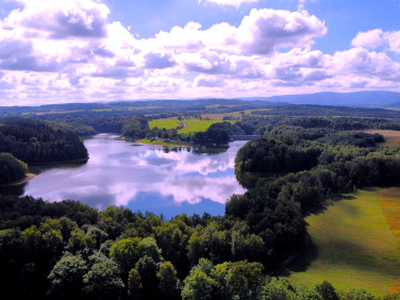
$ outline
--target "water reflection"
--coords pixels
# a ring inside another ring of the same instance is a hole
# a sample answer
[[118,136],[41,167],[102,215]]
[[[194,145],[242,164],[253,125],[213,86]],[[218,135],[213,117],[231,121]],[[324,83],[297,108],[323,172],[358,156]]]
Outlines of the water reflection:
[[237,142],[231,143],[230,147],[211,154],[205,153],[204,149],[195,149],[185,148],[167,149],[159,146],[134,144],[119,140],[115,136],[103,134],[90,139],[85,142],[90,158],[87,164],[76,167],[59,167],[46,170],[28,183],[25,187],[25,193],[53,201],[59,201],[65,199],[72,199],[79,200],[96,208],[103,209],[109,205],[120,205],[127,206],[134,210],[151,211],[157,213],[162,213],[167,217],[181,212],[191,213],[195,212],[200,214],[206,211],[212,214],[224,214],[224,204],[232,194],[240,194],[245,191],[237,182],[234,175],[234,159],[238,150],[245,142]]

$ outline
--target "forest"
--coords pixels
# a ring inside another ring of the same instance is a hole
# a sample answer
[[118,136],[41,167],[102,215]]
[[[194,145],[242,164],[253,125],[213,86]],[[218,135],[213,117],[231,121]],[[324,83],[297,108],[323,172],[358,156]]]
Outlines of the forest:
[[[242,195],[233,195],[226,204],[225,216],[180,214],[168,220],[148,212],[135,212],[123,207],[110,206],[100,211],[72,199],[53,203],[29,196],[21,197],[0,195],[0,292],[4,299],[266,299],[379,299],[365,289],[339,290],[326,280],[315,286],[295,285],[277,276],[284,266],[307,247],[308,239],[305,217],[322,207],[328,199],[363,188],[398,184],[400,176],[400,149],[383,145],[384,137],[379,134],[369,134],[353,130],[377,128],[396,128],[400,123],[391,117],[396,113],[380,111],[381,117],[363,118],[363,111],[349,108],[343,109],[347,116],[331,117],[343,108],[331,108],[330,115],[321,117],[275,115],[245,114],[233,124],[226,122],[211,125],[206,131],[183,137],[194,143],[228,143],[230,134],[263,135],[249,142],[239,150],[235,163],[236,178],[248,191]],[[87,122],[77,113],[49,114],[46,122],[31,114],[28,118],[2,118],[0,129],[0,168],[7,171],[4,183],[16,180],[27,171],[27,164],[86,159],[88,154],[77,134],[77,128],[86,128],[90,132],[117,132],[131,139],[157,136],[161,133],[178,131],[149,128],[148,122],[158,116],[120,114],[109,116],[110,110],[101,116],[90,110]],[[400,294],[394,293],[381,299],[400,299]],[[315,110],[330,111],[328,107],[316,107]],[[273,105],[276,110],[286,106]],[[367,116],[372,112],[365,110]]]
[[65,162],[85,162],[88,158],[88,153],[80,138],[67,126],[62,124],[21,118],[4,118],[0,120],[0,170],[2,170],[0,177],[0,185],[10,183],[24,178],[27,171],[27,164],[45,164]]

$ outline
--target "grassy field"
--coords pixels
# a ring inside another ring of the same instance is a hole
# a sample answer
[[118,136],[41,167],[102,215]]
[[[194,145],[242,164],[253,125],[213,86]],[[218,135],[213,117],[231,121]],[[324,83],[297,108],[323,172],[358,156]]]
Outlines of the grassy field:
[[309,216],[306,220],[309,225],[308,231],[311,238],[311,245],[307,254],[290,267],[290,274],[288,278],[292,283],[314,285],[326,280],[330,282],[340,290],[347,290],[353,288],[364,288],[377,295],[383,295],[392,290],[400,278],[400,252],[399,245],[395,236],[391,230],[380,204],[377,191],[360,191],[350,199],[333,202],[322,214]]
[[[183,128],[179,129],[178,132],[180,134],[197,133],[196,132],[206,131],[212,124],[222,122],[221,120],[210,120],[188,119],[182,120],[172,119],[160,119],[156,120],[149,121],[150,130],[155,127],[169,129],[175,128],[183,124]],[[236,121],[226,121],[233,124]]]
[[389,146],[396,147],[400,147],[400,131],[388,130],[365,130],[364,132],[373,134],[376,133],[380,134],[384,136],[386,140],[386,144]]
[[[400,218],[399,220],[400,212],[400,187],[390,187],[392,188],[381,189],[378,194],[379,200],[383,211],[386,217],[388,223],[392,231],[400,244]],[[393,291],[400,291],[400,277],[396,284],[392,288]]]
[[149,123],[149,128],[151,129],[155,127],[157,127],[160,129],[164,128],[167,129],[172,129],[178,127],[181,122],[177,119],[159,119],[155,120],[151,120]]

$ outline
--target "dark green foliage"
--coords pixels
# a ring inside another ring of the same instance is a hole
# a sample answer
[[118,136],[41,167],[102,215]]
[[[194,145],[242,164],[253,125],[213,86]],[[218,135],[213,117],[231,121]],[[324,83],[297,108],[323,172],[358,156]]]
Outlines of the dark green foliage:
[[127,284],[127,291],[128,295],[131,299],[135,299],[140,298],[141,290],[142,286],[141,282],[141,278],[138,271],[136,269],[132,268],[129,272]]
[[120,276],[120,272],[118,264],[112,261],[106,261],[94,264],[88,273],[84,275],[83,280],[84,285],[83,290],[89,299],[111,299],[109,298],[118,299],[123,291],[125,286]]
[[140,250],[139,248],[140,238],[129,238],[120,240],[113,245],[110,250],[110,257],[120,265],[122,273],[123,278],[127,277],[129,271],[133,268],[140,257]]
[[133,117],[123,126],[122,130],[122,134],[126,137],[133,139],[140,139],[145,137],[146,136],[146,132],[149,128],[148,127],[148,122],[146,118],[142,117]]
[[182,291],[182,295],[183,299],[192,300],[200,300],[198,299],[204,300],[213,299],[213,292],[217,284],[215,280],[205,273],[199,270],[195,269],[191,271],[189,276],[185,280],[185,285]]
[[162,263],[161,263],[157,276],[159,283],[159,287],[162,294],[168,299],[172,299],[176,298],[178,290],[178,283],[177,272],[175,268],[171,262],[167,261]]
[[156,290],[155,288],[159,286],[157,275],[159,265],[157,263],[153,258],[147,255],[143,255],[138,261],[135,266],[135,268],[139,273],[144,294],[146,298],[153,298],[155,294]]
[[181,220],[176,219],[169,222],[164,223],[156,229],[156,235],[157,243],[161,249],[163,257],[168,261],[170,261],[177,269],[180,274],[186,274],[189,270],[189,264],[188,257],[186,253],[186,248],[188,244],[189,237],[192,235],[193,229],[186,224]]
[[20,198],[13,196],[0,196],[0,229],[20,227],[18,228],[25,229],[33,225],[38,225],[46,218],[59,218],[64,216],[76,222],[80,226],[84,224],[96,224],[99,212],[97,210],[79,202],[70,200],[59,202],[47,202],[42,199],[38,199],[28,196]]
[[289,172],[295,172],[309,169],[317,165],[319,155],[321,154],[321,150],[315,147],[303,148],[288,145],[274,138],[261,138],[256,140],[252,140],[239,150],[235,161],[237,172],[248,172],[261,174],[265,176],[274,176],[280,174],[285,174]]
[[15,181],[19,180],[25,177],[26,171],[27,173],[28,168],[26,164],[20,160],[16,159],[12,154],[8,153],[0,153],[0,185],[9,183]]
[[339,300],[339,298],[335,290],[335,289],[329,282],[325,281],[321,284],[316,286],[316,290],[319,294],[321,296],[322,300]]
[[228,122],[224,122],[218,123],[213,124],[204,132],[197,132],[194,136],[192,141],[196,144],[210,144],[223,145],[227,144],[230,140],[230,135],[238,133],[237,132],[236,128]]
[[227,262],[215,266],[215,270],[212,274],[213,278],[217,281],[219,287],[215,294],[218,299],[260,299],[261,290],[264,283],[263,268],[262,263],[249,263],[246,261],[241,261],[237,262]]
[[291,296],[296,299],[295,296],[295,289],[288,281],[283,279],[279,279],[274,277],[269,280],[263,288],[263,299],[269,299],[284,300],[289,299],[292,297]]
[[52,286],[50,293],[58,298],[67,299],[75,298],[79,297],[82,293],[83,283],[83,276],[87,273],[88,269],[86,262],[82,258],[80,255],[76,256],[68,254],[59,260],[50,273],[48,277]]
[[[305,231],[305,222],[299,205],[292,201],[284,199],[280,200],[274,198],[270,198],[265,190],[260,189],[247,192],[244,196],[235,197],[233,202],[228,202],[226,206],[226,214],[244,218],[251,231],[262,239],[263,243],[257,238],[253,236],[247,237],[248,241],[242,243],[249,243],[253,239],[252,244],[257,250],[264,244],[262,261],[269,267],[279,263],[293,253],[294,249],[300,248],[303,242]],[[246,212],[240,211],[237,216],[238,210],[235,204],[239,202],[244,202],[247,208]]]
[[40,163],[59,162],[75,160],[86,160],[88,156],[87,150],[78,136],[67,127],[60,124],[44,122],[45,121],[15,118],[7,118],[5,119],[0,119],[0,152],[8,152],[12,154],[17,158],[28,163]]

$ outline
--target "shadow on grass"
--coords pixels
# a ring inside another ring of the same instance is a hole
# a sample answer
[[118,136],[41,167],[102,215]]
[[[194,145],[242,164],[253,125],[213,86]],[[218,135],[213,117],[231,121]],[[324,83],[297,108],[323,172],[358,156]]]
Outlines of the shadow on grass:
[[330,197],[326,199],[323,200],[323,204],[322,202],[320,205],[309,208],[305,214],[305,218],[306,217],[310,215],[318,215],[324,213],[328,208],[328,207],[332,205],[336,202],[343,200],[355,200],[356,198],[355,196],[349,195],[337,195],[339,196]]
[[298,254],[295,257],[291,258],[289,262],[277,271],[277,276],[289,276],[293,272],[303,272],[307,271],[312,262],[317,259],[318,255],[318,249],[317,245],[313,242],[308,235],[306,236],[307,242],[307,246]]

